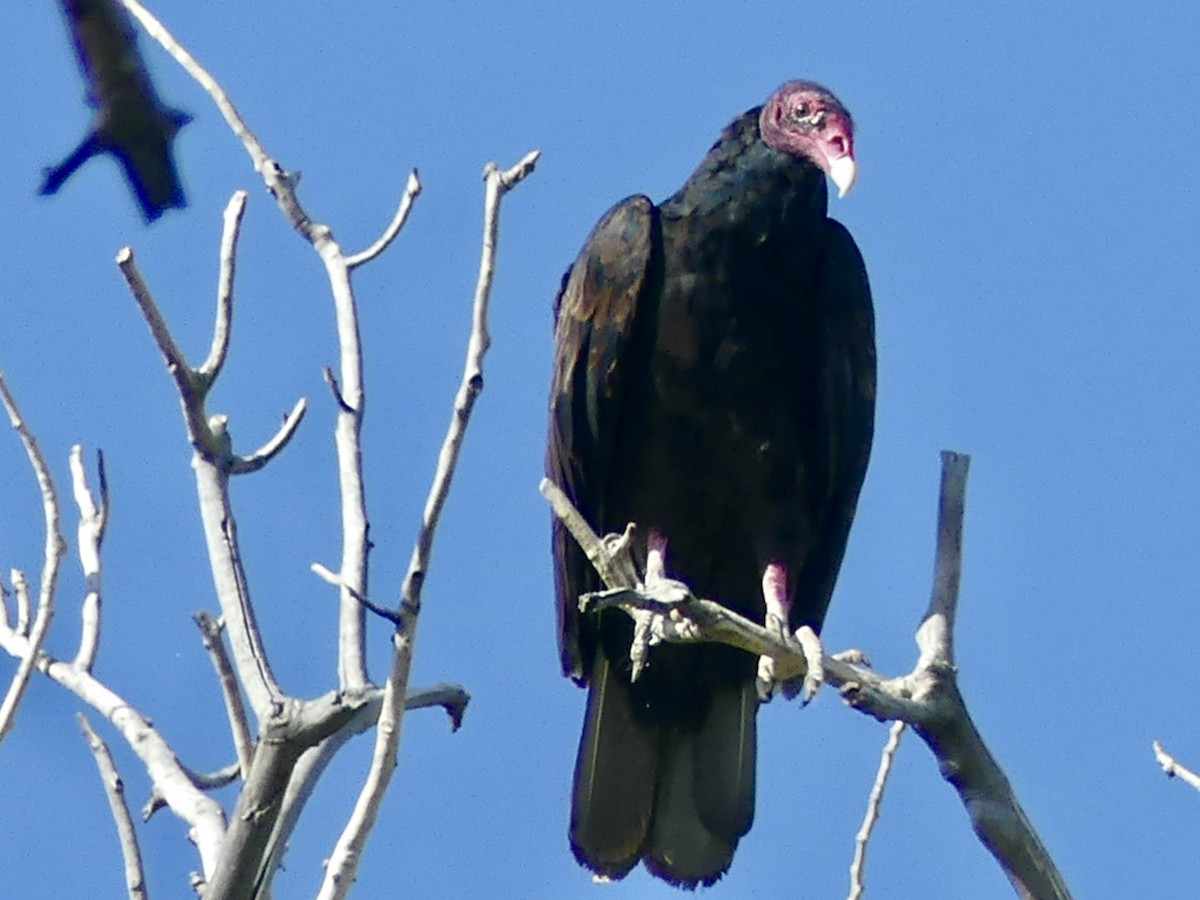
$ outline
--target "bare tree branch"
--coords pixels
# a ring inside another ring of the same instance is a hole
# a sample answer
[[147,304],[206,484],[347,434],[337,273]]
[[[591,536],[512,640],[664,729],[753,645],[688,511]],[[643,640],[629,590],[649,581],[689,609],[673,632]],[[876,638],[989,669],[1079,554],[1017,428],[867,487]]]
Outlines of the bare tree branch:
[[[955,788],[982,843],[992,852],[1020,897],[1059,900],[1071,897],[1067,886],[1018,801],[1007,778],[973,724],[957,686],[953,655],[953,633],[961,568],[962,528],[968,456],[944,451],[934,586],[927,614],[917,631],[919,662],[911,674],[888,680],[846,657],[822,656],[825,680],[838,687],[850,705],[881,720],[899,720],[909,723],[935,754],[944,777]],[[779,636],[713,602],[694,597],[684,584],[667,580],[649,588],[627,583],[627,565],[616,559],[580,516],[565,511],[571,502],[554,484],[544,480],[540,486],[560,518],[591,559],[608,557],[596,566],[610,589],[580,598],[580,609],[585,612],[616,606],[633,615],[633,610],[656,613],[649,641],[718,641],[775,659],[779,680],[789,680],[807,672],[804,654],[796,641]],[[620,540],[610,535],[609,544],[619,546]]]
[[889,737],[883,749],[875,781],[869,794],[867,808],[863,822],[855,839],[855,854],[850,868],[851,888],[848,896],[849,900],[860,900],[865,890],[865,881],[864,877],[866,853],[871,834],[878,819],[883,795],[906,724],[902,721],[894,721],[889,730]]
[[309,566],[311,571],[328,584],[341,589],[350,589],[356,600],[372,613],[389,622],[395,627],[401,627],[403,623],[402,616],[391,609],[385,608],[348,587],[338,575],[320,563],[313,563]]
[[406,711],[437,706],[443,708],[449,717],[452,731],[457,731],[461,726],[470,697],[461,685],[442,683],[425,689],[409,692],[406,698],[405,707]]
[[[241,140],[266,185],[290,223],[311,244],[325,266],[334,301],[339,345],[341,403],[335,433],[339,465],[339,482],[342,498],[343,551],[339,574],[346,587],[340,592],[338,680],[343,691],[361,691],[367,687],[363,607],[355,599],[350,589],[369,596],[367,577],[368,538],[360,438],[364,405],[363,374],[358,321],[347,258],[329,227],[312,221],[297,199],[294,179],[267,153],[240,115],[222,87],[149,11],[135,0],[122,0],[127,9],[200,85],[209,94],[237,137]],[[367,260],[359,257],[356,264]]]
[[94,755],[117,829],[124,862],[125,877],[128,894],[131,900],[144,900],[147,896],[142,860],[134,824],[125,800],[124,786],[107,745],[94,730],[83,713],[78,713],[77,717],[85,737]]
[[17,604],[17,620],[16,631],[23,635],[28,633],[32,615],[32,605],[29,587],[26,577],[23,571],[15,568],[11,570],[10,575]]
[[339,394],[341,398],[335,429],[342,521],[342,557],[338,574],[343,584],[339,599],[338,662],[339,684],[344,691],[362,691],[368,684],[365,649],[365,614],[355,595],[368,596],[368,525],[361,448],[361,436],[365,399],[361,344],[356,306],[348,269],[340,248],[330,237],[323,247],[314,246],[325,263],[334,300],[340,363]]
[[1169,778],[1177,777],[1200,792],[1200,776],[1188,768],[1179,763],[1172,755],[1168,753],[1160,742],[1156,740],[1152,744],[1156,760]]
[[255,170],[262,176],[268,189],[276,198],[289,221],[307,240],[313,241],[313,232],[322,227],[314,225],[300,207],[294,192],[294,178],[269,157],[222,87],[174,37],[159,20],[136,0],[120,0],[146,30],[211,97],[234,134],[241,140],[253,162]]
[[193,619],[201,633],[203,642],[216,671],[231,728],[233,742],[242,779],[248,777],[254,747],[254,743],[234,670],[226,651],[222,634],[223,626],[207,612],[202,610],[194,615]]
[[210,878],[205,891],[205,900],[251,900],[267,888],[274,873],[271,862],[277,823],[285,811],[286,791],[298,762],[305,752],[348,727],[368,701],[362,693],[349,699],[338,691],[313,700],[302,702],[284,697],[272,715],[260,721],[260,738],[256,746],[250,773],[240,793],[224,840],[220,863]]
[[323,900],[345,897],[353,882],[362,853],[395,768],[422,589],[428,568],[434,536],[455,470],[473,407],[483,388],[483,360],[490,343],[487,327],[488,304],[494,274],[499,208],[504,195],[532,172],[540,152],[532,151],[510,170],[502,171],[492,162],[483,170],[486,183],[483,243],[479,275],[474,298],[472,326],[463,378],[455,399],[451,422],[439,456],[437,468],[426,504],[420,529],[402,591],[401,612],[403,623],[394,636],[393,664],[386,685],[370,770],[350,819],[331,855],[319,896]]
[[[336,753],[354,737],[374,727],[378,720],[384,694],[383,689],[372,689],[365,695],[366,702],[345,727],[303,753],[295,765],[282,804],[283,808],[271,838],[269,855],[263,869],[269,873],[278,869],[287,845],[288,836],[292,833],[317,782]],[[450,717],[452,731],[457,730],[470,699],[468,693],[459,685],[439,684],[429,688],[410,692],[405,703],[406,710],[442,706]]]
[[224,814],[220,806],[195,786],[171,747],[143,715],[126,700],[88,672],[54,658],[42,650],[35,653],[28,638],[10,629],[0,629],[0,647],[14,657],[22,660],[33,658],[37,668],[53,681],[70,691],[111,722],[143,763],[156,788],[173,812],[191,826],[190,835],[199,850],[204,870],[208,872],[215,868],[225,828]]
[[[214,334],[211,372],[206,375],[191,367],[180,350],[134,262],[132,250],[126,246],[117,256],[118,264],[175,381],[194,454],[193,461],[202,520],[214,583],[229,633],[241,681],[257,714],[265,715],[283,695],[270,668],[250,600],[249,589],[237,543],[237,529],[228,493],[229,471],[238,467],[225,415],[206,416],[205,403],[229,340],[230,315],[218,311],[216,329],[224,334]],[[276,452],[285,443],[304,413],[302,402],[267,449]],[[223,252],[233,250],[236,235],[237,197],[228,208]],[[265,456],[256,466],[260,467],[271,457]],[[232,278],[232,270],[223,266]]]
[[394,218],[379,239],[367,249],[346,258],[346,266],[351,270],[364,263],[371,261],[386,249],[398,235],[406,223],[415,199],[421,192],[422,186],[415,168],[410,173],[404,193]]
[[[186,775],[193,785],[203,791],[211,791],[228,786],[241,778],[242,774],[240,764],[236,761],[214,772],[204,773],[195,772],[185,766],[184,770]],[[149,796],[141,811],[142,820],[147,822],[160,809],[168,805],[156,785],[152,783]]]
[[[101,501],[98,506],[88,485],[86,471],[82,459],[82,448],[78,444],[73,446],[70,456],[70,466],[75,502],[80,511],[80,520],[78,528],[78,549],[87,589],[81,608],[82,628],[79,648],[74,662],[75,666],[90,672],[98,651],[100,627],[101,585],[100,548],[107,520],[108,504],[106,480],[101,473]],[[103,472],[102,455],[99,466]]]
[[15,719],[16,711],[27,688],[38,653],[45,639],[53,613],[55,588],[62,559],[67,550],[61,531],[58,499],[49,470],[35,438],[26,425],[4,379],[0,374],[0,399],[8,414],[11,425],[17,432],[25,448],[42,496],[45,527],[45,548],[37,611],[31,630],[27,630],[29,615],[29,595],[24,576],[14,570],[13,581],[18,600],[18,633],[27,640],[29,652],[22,657],[0,708],[0,742],[7,734]]
[[[325,267],[334,301],[338,333],[340,370],[335,383],[339,409],[335,434],[342,499],[343,551],[337,578],[340,588],[338,643],[339,693],[307,703],[284,696],[275,683],[255,624],[228,495],[228,475],[252,470],[273,457],[289,439],[304,409],[300,404],[276,437],[254,456],[242,459],[233,455],[225,417],[205,415],[203,401],[227,348],[236,225],[227,221],[219,305],[212,352],[203,372],[187,368],[160,319],[146,312],[152,331],[176,377],[196,454],[194,461],[205,532],[224,619],[229,630],[238,672],[259,719],[259,743],[224,842],[219,866],[204,887],[209,900],[255,896],[268,887],[279,848],[286,840],[294,814],[285,791],[293,787],[302,759],[318,758],[317,748],[340,746],[344,734],[378,695],[366,678],[363,599],[367,590],[368,523],[364,496],[360,439],[364,408],[363,372],[358,322],[349,264],[360,265],[379,253],[398,233],[420,186],[414,177],[391,226],[376,245],[348,260],[329,228],[313,221],[302,208],[295,192],[296,179],[266,154],[221,87],[137,0],[121,0],[130,12],[210,94],[251,157],[289,222],[313,246]],[[144,310],[153,310],[148,291],[135,292]],[[494,221],[484,246],[489,259],[495,235]],[[524,176],[532,165],[532,158],[512,181]],[[505,191],[504,174],[495,173]],[[471,381],[474,394],[482,385]]]
[[247,474],[260,470],[284,449],[290,442],[299,426],[303,420],[307,410],[307,402],[305,398],[300,398],[286,417],[275,435],[265,444],[249,456],[243,457],[234,457],[229,463],[229,472],[233,475]]
[[240,190],[233,194],[224,212],[224,226],[220,250],[216,316],[211,347],[208,357],[198,370],[198,374],[210,385],[218,377],[226,359],[230,341],[233,306],[233,296],[237,246],[248,194]]
[[179,393],[189,437],[196,452],[211,458],[217,457],[222,449],[215,442],[204,412],[204,403],[208,385],[201,379],[196,378],[184,355],[174,340],[149,289],[136,264],[132,248],[127,246],[118,251],[116,262],[151,331],[154,340],[164,358],[168,372],[174,380]]
[[224,623],[230,637],[235,662],[242,685],[256,714],[261,717],[277,706],[284,696],[271,670],[256,619],[241,555],[236,522],[229,495],[229,478],[226,470],[198,453],[193,456],[192,466],[195,474],[202,522],[213,577]]

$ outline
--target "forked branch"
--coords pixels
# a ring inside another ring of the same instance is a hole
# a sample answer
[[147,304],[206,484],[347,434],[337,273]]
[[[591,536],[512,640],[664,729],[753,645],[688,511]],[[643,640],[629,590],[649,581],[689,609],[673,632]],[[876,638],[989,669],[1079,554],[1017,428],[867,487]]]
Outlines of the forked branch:
[[370,770],[350,819],[331,855],[319,897],[324,900],[345,897],[353,882],[366,840],[375,822],[396,763],[422,590],[428,568],[435,533],[458,461],[469,420],[476,401],[483,388],[483,360],[490,343],[487,327],[488,304],[494,275],[499,209],[503,196],[532,172],[540,153],[533,150],[511,169],[502,171],[492,162],[483,171],[486,182],[483,246],[473,305],[472,327],[463,378],[456,396],[450,425],[441,449],[437,466],[403,588],[400,606],[401,625],[394,635],[393,663],[385,688]]
[[[24,446],[41,493],[45,526],[45,546],[41,582],[39,587],[36,616],[29,628],[30,595],[23,576],[15,571],[13,579],[18,601],[18,618],[16,632],[26,642],[27,652],[22,656],[0,708],[0,742],[9,731],[15,719],[16,711],[25,693],[52,617],[57,577],[67,548],[61,532],[59,503],[49,469],[34,436],[26,424],[4,379],[0,373],[0,401],[7,412],[11,424]],[[3,628],[8,633],[7,610],[5,608]]]
[[[1071,893],[1028,819],[1004,773],[973,724],[957,684],[953,652],[953,634],[961,569],[963,515],[968,456],[944,451],[934,583],[930,604],[916,635],[920,656],[916,667],[910,674],[887,680],[844,654],[821,657],[826,681],[838,687],[849,705],[880,720],[898,720],[910,724],[935,754],[941,772],[958,793],[979,838],[994,855],[1020,897],[1042,900],[1065,900]],[[776,659],[778,678],[789,679],[806,671],[805,655],[796,640],[783,639],[715,602],[694,597],[684,584],[669,581],[649,592],[619,573],[629,564],[612,556],[610,545],[628,553],[628,545],[612,536],[605,542],[595,535],[559,488],[543,480],[541,490],[604,579],[610,590],[581,598],[580,607],[585,613],[614,605],[633,615],[645,611],[658,614],[649,641],[717,641]]]

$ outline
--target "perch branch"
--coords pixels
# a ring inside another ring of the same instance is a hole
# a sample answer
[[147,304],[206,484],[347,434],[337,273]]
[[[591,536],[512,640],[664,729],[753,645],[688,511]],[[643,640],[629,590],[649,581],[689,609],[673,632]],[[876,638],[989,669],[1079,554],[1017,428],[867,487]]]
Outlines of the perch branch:
[[1160,742],[1156,740],[1152,744],[1156,760],[1169,778],[1177,777],[1195,789],[1200,791],[1200,776],[1178,762],[1172,755],[1168,753]]
[[24,575],[14,570],[12,579],[18,602],[18,634],[28,642],[28,653],[20,658],[18,666],[0,708],[0,742],[7,734],[15,719],[16,711],[27,689],[38,654],[45,639],[52,616],[56,583],[62,559],[68,550],[61,533],[59,504],[49,469],[34,436],[27,426],[2,375],[0,375],[0,400],[7,411],[10,422],[24,446],[41,493],[45,526],[44,559],[36,615],[29,630],[30,596]]
[[79,713],[77,717],[85,738],[95,757],[99,772],[116,826],[124,862],[125,877],[128,894],[131,900],[144,900],[147,896],[142,860],[134,824],[126,801],[123,782],[117,771],[111,754],[106,744],[94,730],[83,713]]
[[483,388],[483,360],[490,343],[487,326],[488,303],[495,270],[495,252],[500,204],[504,195],[532,172],[540,153],[534,150],[509,170],[502,171],[492,162],[485,167],[484,229],[479,273],[474,297],[472,323],[463,377],[455,399],[451,420],[441,451],[402,592],[401,607],[402,624],[395,633],[393,663],[386,685],[370,770],[351,817],[333,849],[319,896],[323,900],[345,897],[354,880],[359,861],[395,768],[422,589],[427,572],[435,533],[458,461],[469,420],[476,401]]
[[[969,456],[943,451],[934,585],[929,607],[916,635],[919,652],[918,665],[910,674],[888,680],[844,656],[822,656],[825,681],[839,688],[850,705],[880,720],[899,720],[910,724],[935,755],[944,778],[956,789],[979,839],[994,855],[1020,897],[1053,900],[1070,897],[1068,887],[1024,812],[1008,780],[972,722],[958,687],[953,658],[953,635],[961,567],[963,509]],[[657,613],[651,641],[718,641],[776,659],[780,680],[789,680],[806,672],[804,653],[795,640],[780,637],[713,602],[697,598],[680,582],[668,582],[651,589],[606,579],[609,590],[580,598],[580,609],[586,613],[615,606],[632,614],[636,610]],[[581,517],[564,514],[571,501],[554,484],[543,480],[541,488],[560,518],[591,559],[612,554]],[[620,564],[612,560],[596,567],[602,577]]]

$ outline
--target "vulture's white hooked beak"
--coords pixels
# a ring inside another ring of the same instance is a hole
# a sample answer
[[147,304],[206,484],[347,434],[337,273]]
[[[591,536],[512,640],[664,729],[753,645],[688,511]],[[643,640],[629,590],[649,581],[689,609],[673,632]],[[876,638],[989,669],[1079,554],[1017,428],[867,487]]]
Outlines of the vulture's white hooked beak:
[[857,168],[854,160],[849,154],[830,160],[828,174],[833,183],[837,186],[839,199],[844,198],[851,190],[856,180],[857,174]]

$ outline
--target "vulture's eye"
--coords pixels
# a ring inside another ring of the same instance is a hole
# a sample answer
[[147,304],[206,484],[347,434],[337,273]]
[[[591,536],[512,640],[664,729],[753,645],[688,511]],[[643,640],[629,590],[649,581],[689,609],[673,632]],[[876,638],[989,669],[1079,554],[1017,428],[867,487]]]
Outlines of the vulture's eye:
[[810,113],[810,107],[808,103],[804,102],[796,106],[793,111],[792,117],[797,120],[801,120],[807,118]]

